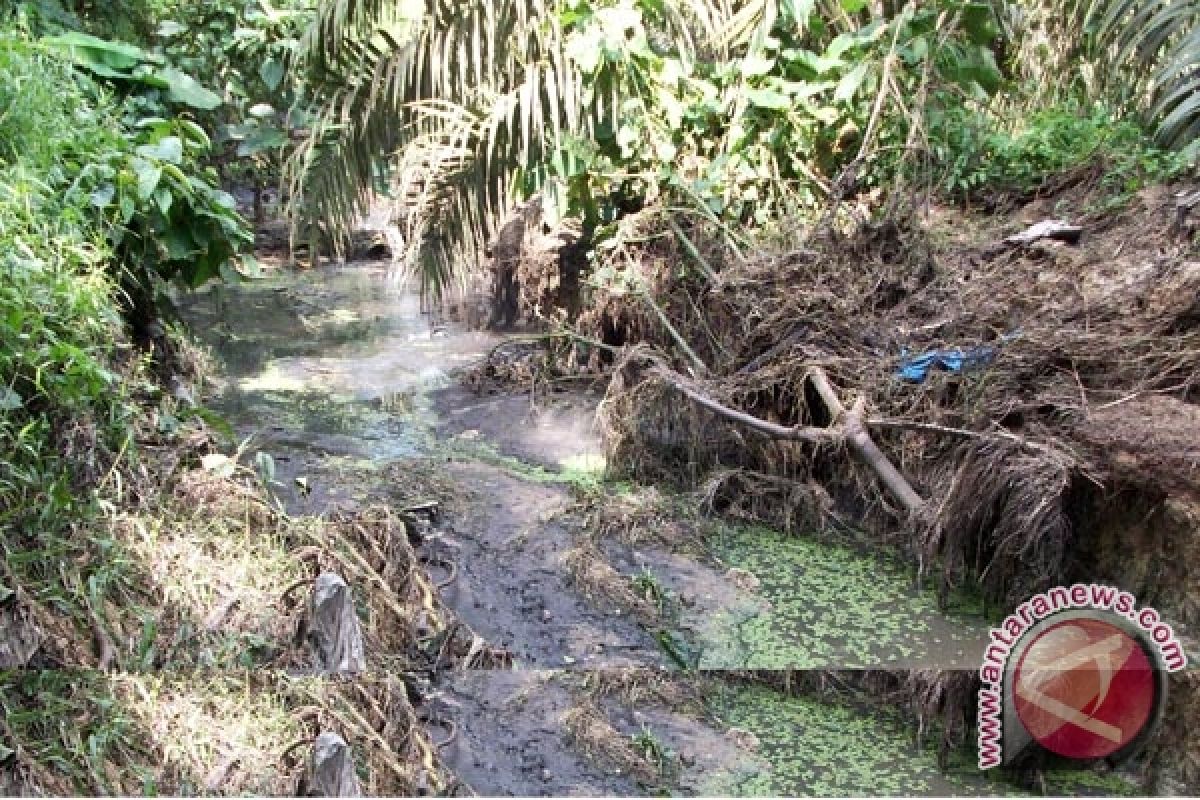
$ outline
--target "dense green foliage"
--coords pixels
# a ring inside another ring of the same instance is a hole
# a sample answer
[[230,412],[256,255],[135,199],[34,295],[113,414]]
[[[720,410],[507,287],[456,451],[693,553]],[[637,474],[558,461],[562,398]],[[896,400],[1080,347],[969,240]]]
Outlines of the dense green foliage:
[[76,474],[100,468],[95,461],[116,446],[124,413],[120,383],[113,371],[114,341],[123,339],[110,260],[112,252],[102,225],[85,192],[73,191],[84,169],[119,143],[115,108],[90,94],[63,60],[16,36],[0,37],[0,233],[4,275],[0,287],[0,450],[0,524],[37,519],[47,526],[74,505],[66,454]]
[[[1045,5],[942,0],[933,3],[781,2],[762,0],[733,4],[696,0],[524,0],[494,12],[489,4],[341,0],[323,5],[300,53],[315,129],[292,163],[295,208],[306,221],[344,235],[376,189],[391,187],[406,210],[408,241],[418,241],[426,277],[436,286],[454,278],[458,265],[474,263],[517,201],[542,191],[553,215],[579,217],[589,233],[628,210],[654,204],[707,218],[725,231],[775,225],[823,206],[833,197],[902,185],[931,186],[963,199],[990,185],[1004,193],[1032,191],[1052,174],[1115,155],[1112,188],[1125,191],[1142,181],[1164,177],[1180,164],[1145,144],[1139,122],[1123,114],[1133,96],[1159,97],[1147,110],[1168,129],[1182,119],[1162,95],[1179,90],[1149,87],[1143,73],[1179,40],[1184,2],[1169,3],[1175,16],[1150,26],[1164,37],[1136,50],[1143,70],[1117,89],[1118,80],[1075,80],[1069,68],[1039,75],[1030,61],[1051,44],[1071,53],[1063,58],[1095,75],[1101,62],[1133,58],[1127,46],[1116,54],[1101,4],[1073,9],[1059,22]],[[1012,98],[1035,95],[1033,80],[1057,87],[1040,107],[1018,109]]]
[[200,5],[179,3],[160,14],[154,37],[155,49],[174,65],[219,91],[223,103],[205,121],[220,153],[222,174],[229,180],[259,185],[277,183],[282,162],[291,148],[290,132],[305,126],[304,116],[292,110],[302,86],[293,80],[292,64],[294,50],[312,15],[315,0],[284,0],[251,2],[224,0]]
[[1095,69],[1101,77],[1100,86],[1108,96],[1123,100],[1126,107],[1145,116],[1152,124],[1161,145],[1184,149],[1192,156],[1200,155],[1200,63],[1200,2],[1192,0],[1091,0],[1085,3],[1071,4],[1084,46],[1083,64]]
[[1120,202],[1124,197],[1150,183],[1171,178],[1186,166],[1186,156],[1151,146],[1143,129],[1131,120],[1117,120],[1111,110],[1099,104],[1088,113],[1071,106],[1049,108],[1034,114],[1022,127],[1013,132],[999,127],[994,119],[980,119],[961,107],[931,118],[929,148],[937,182],[948,195],[969,201],[990,196],[1023,198],[1045,187],[1046,181],[1082,167],[1093,167],[1101,171],[1098,180],[1112,201]]
[[223,180],[261,187],[277,183],[282,160],[291,147],[290,132],[305,125],[304,117],[291,109],[301,89],[291,69],[294,50],[312,14],[315,0],[222,0],[200,4],[169,0],[123,0],[117,3],[93,3],[82,0],[26,0],[18,4],[12,17],[53,46],[73,56],[77,64],[117,89],[127,102],[127,111],[144,116],[161,116],[168,110],[189,109],[195,121],[206,130],[214,143],[205,160],[218,168]]
[[[128,342],[157,318],[167,281],[193,287],[217,275],[234,276],[250,239],[230,197],[216,187],[216,174],[199,161],[208,149],[208,135],[187,117],[171,115],[173,101],[158,103],[164,117],[143,117],[147,97],[133,92],[119,99],[85,72],[74,67],[60,39],[48,41],[12,31],[0,35],[0,221],[5,275],[0,296],[0,453],[0,521],[51,527],[54,520],[69,521],[72,508],[83,502],[77,488],[100,479],[127,436],[127,422],[136,412],[127,398],[136,386],[137,358]],[[72,49],[73,60],[132,57],[133,47],[121,55],[98,39],[86,55]]]

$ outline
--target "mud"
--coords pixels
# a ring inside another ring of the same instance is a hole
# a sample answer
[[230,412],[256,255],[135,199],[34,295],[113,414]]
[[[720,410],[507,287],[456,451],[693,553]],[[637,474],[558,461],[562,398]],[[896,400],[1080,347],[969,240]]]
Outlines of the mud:
[[620,608],[596,606],[579,595],[571,585],[562,561],[582,532],[580,519],[566,513],[570,506],[569,493],[560,486],[531,483],[511,475],[501,468],[478,462],[455,460],[446,465],[447,472],[469,495],[465,516],[449,522],[442,539],[454,549],[460,578],[443,592],[444,601],[488,641],[509,648],[522,668],[614,666],[661,663],[662,656],[656,641]]
[[431,393],[432,408],[436,418],[434,429],[442,437],[471,437],[489,443],[498,454],[518,459],[528,464],[559,470],[586,469],[603,470],[603,439],[596,425],[595,412],[601,398],[598,393],[553,392],[547,395],[509,394],[482,397],[462,387],[452,386]]
[[538,671],[460,673],[446,676],[435,702],[444,716],[454,722],[459,732],[451,744],[440,751],[450,769],[475,791],[486,796],[590,796],[638,793],[636,783],[588,762],[586,758],[572,748],[563,733],[563,717],[577,702],[553,671]]
[[[646,747],[661,756],[663,773],[655,781],[639,783],[572,743],[564,717],[592,699],[583,683],[604,671],[644,667],[673,671],[684,661],[709,669],[875,666],[962,667],[977,658],[985,619],[962,597],[943,610],[930,592],[915,586],[909,566],[886,554],[863,553],[818,539],[742,527],[714,531],[689,519],[669,520],[670,535],[627,541],[616,535],[596,542],[587,511],[639,488],[605,483],[601,439],[594,422],[598,396],[558,392],[479,396],[454,385],[454,371],[488,353],[498,340],[423,313],[415,294],[393,284],[380,264],[361,264],[202,293],[182,300],[184,315],[224,362],[226,386],[212,404],[245,443],[242,463],[269,454],[275,495],[292,513],[319,514],[385,500],[395,508],[435,499],[440,511],[424,536],[456,568],[454,577],[440,571],[441,601],[490,644],[510,650],[517,671],[438,673],[421,710],[443,720],[428,727],[449,770],[480,795],[592,795],[676,793],[782,794],[912,792],[920,794],[1010,793],[1018,787],[983,781],[970,765],[962,765],[963,782],[938,770],[932,755],[914,745],[911,724],[880,709],[845,709],[821,700],[786,697],[765,687],[737,688],[718,677],[676,676],[706,700],[688,709],[604,697],[598,706],[621,751]],[[572,580],[563,560],[586,543],[614,567],[616,579],[658,587],[665,602],[654,620],[584,591]]]

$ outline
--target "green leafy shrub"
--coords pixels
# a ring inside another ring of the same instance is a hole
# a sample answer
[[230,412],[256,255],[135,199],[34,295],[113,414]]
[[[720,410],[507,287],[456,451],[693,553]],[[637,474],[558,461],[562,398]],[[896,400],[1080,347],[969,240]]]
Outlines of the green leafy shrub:
[[1056,178],[1077,169],[1096,166],[1102,173],[1098,179],[1105,192],[1117,202],[1150,183],[1169,179],[1187,167],[1187,157],[1155,147],[1147,133],[1134,121],[1118,119],[1108,108],[1098,105],[1088,110],[1066,105],[1038,111],[1016,131],[1006,130],[992,117],[973,113],[960,106],[931,114],[929,147],[941,190],[961,201],[1030,196]]
[[78,503],[73,488],[79,478],[93,476],[103,465],[104,453],[116,448],[127,412],[119,379],[114,373],[114,343],[123,337],[113,278],[108,265],[111,250],[93,210],[64,191],[84,168],[121,139],[112,127],[111,108],[96,107],[67,64],[21,38],[0,35],[0,236],[0,525],[52,527]]
[[129,111],[55,49],[20,34],[0,33],[0,524],[49,525],[81,503],[76,489],[98,480],[127,435],[126,422],[136,411],[126,398],[131,382],[128,373],[136,368],[126,333],[155,319],[167,280],[194,287],[215,276],[234,277],[250,237],[229,196],[216,188],[216,173],[199,163],[210,142],[196,123],[177,117],[146,118],[128,125]]
[[300,88],[291,75],[295,50],[312,15],[315,0],[256,0],[221,0],[198,5],[177,1],[161,10],[150,46],[169,63],[221,92],[222,106],[198,117],[212,135],[215,146],[213,154],[224,178],[261,187],[278,181],[285,153],[292,147],[290,132],[307,124],[292,108]]
[[89,203],[103,212],[126,292],[140,295],[131,300],[159,306],[166,302],[164,290],[167,281],[175,281],[187,287],[196,287],[216,277],[236,281],[242,251],[253,239],[237,212],[234,198],[216,187],[218,177],[212,168],[202,168],[199,160],[209,147],[209,138],[196,123],[180,119],[148,118],[139,120],[135,129],[124,134],[124,146],[84,167],[74,189],[86,192]]

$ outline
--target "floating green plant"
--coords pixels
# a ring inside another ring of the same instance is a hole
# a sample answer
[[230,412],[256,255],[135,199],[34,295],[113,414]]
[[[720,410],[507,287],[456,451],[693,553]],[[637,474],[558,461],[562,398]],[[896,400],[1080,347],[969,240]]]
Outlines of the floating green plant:
[[[759,772],[717,774],[701,793],[742,796],[981,795],[1028,795],[1004,771],[981,772],[963,752],[945,769],[939,769],[935,736],[929,735],[921,746],[915,742],[915,725],[894,708],[860,706],[803,696],[788,695],[764,686],[754,685],[728,689],[713,705],[725,724],[748,731],[757,743],[757,754],[768,766]],[[1136,795],[1135,787],[1115,773],[1104,774],[1083,770],[1046,772],[1046,787],[1055,795]]]
[[863,553],[846,546],[749,526],[725,530],[713,539],[715,553],[727,564],[753,574],[760,584],[758,604],[719,611],[701,637],[706,650],[700,666],[712,668],[787,668],[897,666],[977,667],[986,636],[987,622],[979,612],[940,610],[934,590],[916,586],[914,571],[887,555]]

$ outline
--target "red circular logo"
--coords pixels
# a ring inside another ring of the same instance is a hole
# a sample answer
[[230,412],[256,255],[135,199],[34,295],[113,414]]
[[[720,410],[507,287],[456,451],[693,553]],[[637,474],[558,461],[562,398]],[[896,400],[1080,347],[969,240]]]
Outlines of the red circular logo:
[[1036,742],[1056,754],[1077,759],[1104,758],[1131,743],[1148,724],[1156,702],[1156,685],[1152,664],[1140,642],[1117,625],[1096,618],[1075,618],[1052,625],[1040,632],[1023,653],[1013,675],[1013,695],[1019,719]]

